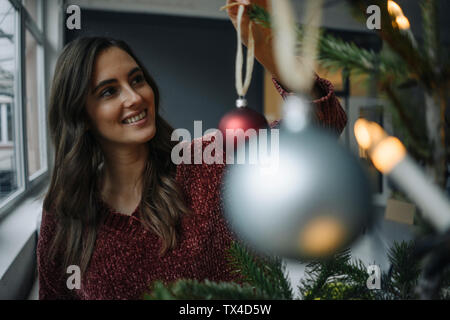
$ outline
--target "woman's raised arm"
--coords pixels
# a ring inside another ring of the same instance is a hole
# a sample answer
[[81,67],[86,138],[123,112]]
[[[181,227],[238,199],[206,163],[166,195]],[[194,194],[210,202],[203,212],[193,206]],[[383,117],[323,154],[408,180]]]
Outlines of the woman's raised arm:
[[[342,132],[347,122],[347,117],[334,93],[333,85],[327,80],[323,79],[316,75],[315,82],[310,93],[314,110],[315,117],[314,121],[322,128],[330,129],[338,135]],[[280,77],[278,72],[273,54],[272,34],[272,30],[257,24],[253,24],[252,30],[255,43],[255,57],[273,77],[273,81],[276,88],[284,99],[290,94],[289,88],[287,88],[279,81]],[[248,13],[249,5],[254,4],[262,7],[268,10],[268,0],[227,0],[227,10],[229,17],[235,28],[237,24],[238,3],[246,6],[242,20],[242,25],[241,29],[242,33],[242,42],[247,46],[248,38],[248,25],[250,21]],[[277,121],[271,124],[271,128],[275,126],[281,121]]]

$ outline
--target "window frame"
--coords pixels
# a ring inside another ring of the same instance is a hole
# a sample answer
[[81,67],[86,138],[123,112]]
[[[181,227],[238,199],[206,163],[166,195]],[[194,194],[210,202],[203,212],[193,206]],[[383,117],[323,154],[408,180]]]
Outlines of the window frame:
[[[16,74],[14,84],[13,113],[14,111],[14,130],[15,158],[17,169],[17,184],[18,188],[0,202],[0,220],[6,216],[19,204],[28,196],[45,187],[49,176],[48,163],[48,154],[46,109],[45,50],[45,37],[43,28],[39,27],[38,23],[42,26],[44,25],[44,1],[38,0],[38,22],[33,20],[21,0],[8,0],[15,10],[15,32],[16,36],[15,44]],[[26,90],[26,59],[25,55],[26,45],[26,31],[28,30],[38,44],[37,62],[37,79],[41,79],[44,81],[38,81],[38,97],[39,145],[41,168],[30,177],[28,171],[27,129],[26,99],[27,95]]]

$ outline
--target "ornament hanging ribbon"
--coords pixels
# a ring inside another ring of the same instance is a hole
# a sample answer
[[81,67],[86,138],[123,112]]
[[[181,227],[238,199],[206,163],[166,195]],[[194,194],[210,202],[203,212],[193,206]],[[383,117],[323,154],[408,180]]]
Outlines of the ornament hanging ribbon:
[[[235,149],[239,146],[241,139],[237,139],[243,132],[248,133],[248,129],[254,130],[250,132],[256,132],[260,129],[269,127],[266,118],[258,112],[248,107],[247,101],[245,98],[251,82],[255,55],[255,43],[252,30],[252,22],[249,20],[248,29],[248,44],[246,70],[245,80],[243,82],[243,67],[244,61],[242,45],[242,23],[245,7],[241,2],[234,2],[223,7],[222,9],[229,8],[235,6],[239,6],[237,14],[236,28],[237,34],[237,47],[235,73],[235,84],[238,96],[236,103],[236,107],[223,116],[219,123],[218,127],[224,138],[224,145],[226,145],[228,151],[228,143],[231,142]],[[244,135],[244,140],[248,140],[248,135]]]
[[236,66],[235,79],[237,94],[238,92],[239,98],[237,102],[237,107],[243,106],[247,106],[247,101],[246,103],[245,97],[251,82],[252,75],[254,63],[254,55],[255,47],[253,35],[252,30],[252,23],[253,22],[249,21],[248,30],[248,44],[247,55],[246,72],[244,84],[242,80],[243,62],[242,35],[242,20],[245,8],[244,5],[240,5],[238,10],[237,19],[237,43]]

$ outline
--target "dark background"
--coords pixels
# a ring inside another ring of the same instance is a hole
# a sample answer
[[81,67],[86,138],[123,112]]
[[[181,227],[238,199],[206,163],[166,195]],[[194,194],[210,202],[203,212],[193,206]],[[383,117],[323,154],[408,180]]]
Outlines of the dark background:
[[[174,128],[187,128],[194,139],[193,120],[203,120],[203,132],[210,128],[216,128],[222,116],[234,107],[237,96],[235,85],[235,76],[236,32],[231,22],[227,20],[179,17],[162,15],[108,12],[92,10],[83,10],[82,30],[65,30],[65,43],[82,36],[106,36],[120,39],[127,42],[154,78],[161,92],[161,114]],[[255,63],[252,81],[247,97],[251,108],[263,113],[263,68],[259,63]]]

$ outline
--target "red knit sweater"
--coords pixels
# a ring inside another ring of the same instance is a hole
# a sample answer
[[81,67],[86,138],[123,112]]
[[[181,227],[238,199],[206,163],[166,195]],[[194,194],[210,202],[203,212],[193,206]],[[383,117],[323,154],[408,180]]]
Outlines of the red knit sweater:
[[[61,276],[64,272],[58,259],[52,261],[46,258],[56,225],[54,217],[51,213],[43,212],[37,251],[39,283],[39,299],[139,299],[153,281],[161,280],[167,283],[182,278],[217,281],[231,281],[236,280],[226,263],[226,252],[233,238],[222,215],[222,205],[220,195],[221,183],[225,165],[189,164],[179,164],[177,168],[176,179],[185,195],[189,206],[194,214],[182,218],[182,232],[177,247],[169,252],[163,257],[159,257],[161,241],[155,234],[144,229],[140,222],[138,209],[130,216],[116,212],[100,199],[101,208],[108,211],[106,221],[99,228],[94,250],[88,269],[82,277],[81,288],[69,290],[66,284],[69,274]],[[326,80],[317,78],[316,84],[321,88],[324,97],[314,102],[317,119],[323,127],[332,129],[339,135],[347,122],[346,116],[334,94],[332,84]],[[284,98],[288,93],[274,80],[276,88]],[[211,142],[203,141],[203,147]]]

